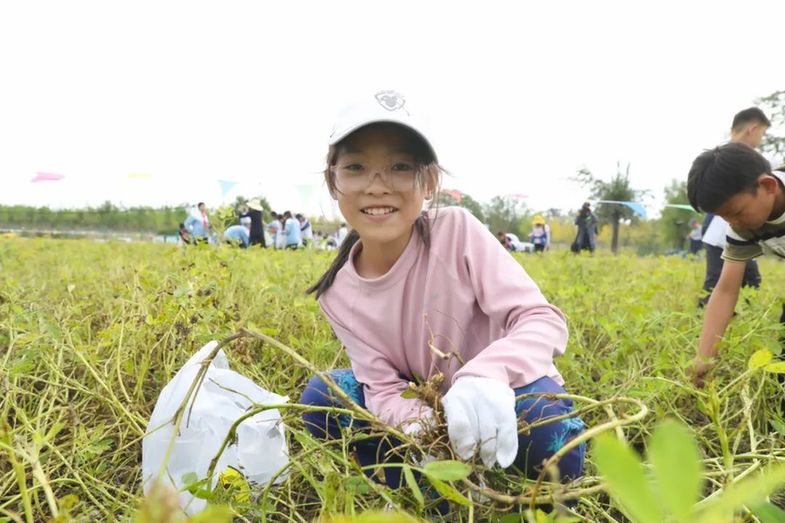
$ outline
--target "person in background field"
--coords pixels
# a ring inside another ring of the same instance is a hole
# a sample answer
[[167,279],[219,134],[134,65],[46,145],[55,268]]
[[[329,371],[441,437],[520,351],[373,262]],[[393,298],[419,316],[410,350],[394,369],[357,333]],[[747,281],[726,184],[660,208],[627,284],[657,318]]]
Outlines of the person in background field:
[[687,236],[689,243],[689,253],[695,255],[700,251],[703,245],[702,239],[702,235],[701,224],[697,220],[693,219],[690,222],[690,231]]
[[[703,289],[705,294],[698,300],[698,306],[703,307],[708,303],[710,296],[718,281],[723,267],[722,253],[724,248],[727,229],[727,222],[713,213],[707,213],[704,219],[702,227],[706,256],[706,268]],[[730,143],[740,143],[748,146],[753,149],[757,149],[760,145],[766,132],[770,126],[770,122],[761,109],[755,107],[742,110],[734,116],[731,127]],[[748,287],[759,288],[762,282],[762,278],[756,260],[750,259],[746,263],[742,285]],[[778,167],[782,163],[769,158],[770,165],[773,160],[775,164],[770,167]]]
[[267,247],[264,233],[263,216],[263,208],[259,199],[256,198],[249,201],[247,204],[248,209],[245,215],[250,219],[249,242],[249,246],[259,245],[263,248]]
[[313,242],[314,236],[312,227],[308,219],[303,215],[298,213],[295,216],[298,221],[300,225],[301,236],[302,238],[302,243],[304,247],[309,247]]
[[336,233],[335,239],[337,247],[340,247],[343,242],[348,235],[348,231],[347,227],[345,223],[341,223]]
[[593,253],[596,247],[596,237],[598,232],[597,219],[593,213],[589,202],[585,202],[576,217],[575,224],[578,228],[576,237],[572,245],[571,250],[576,253],[582,250],[587,250]]
[[205,244],[209,242],[210,232],[211,227],[210,225],[205,203],[203,202],[199,202],[196,208],[189,215],[184,222],[184,226],[192,236],[192,243],[199,244]]
[[534,246],[534,252],[543,252],[549,248],[550,242],[550,231],[548,226],[545,221],[544,217],[540,215],[536,215],[533,219],[533,230],[530,236],[530,241]]
[[250,230],[252,222],[250,217],[241,217],[239,225],[232,225],[225,230],[223,235],[224,241],[231,244],[238,245],[242,248],[247,248],[250,244]]
[[300,223],[292,217],[291,211],[286,210],[283,216],[284,217],[283,234],[285,238],[285,249],[298,249],[301,245],[301,238]]
[[[733,117],[731,129],[730,143],[742,143],[754,149],[758,149],[763,141],[765,135],[771,125],[770,121],[763,111],[757,107],[750,107],[739,112]],[[778,168],[782,166],[782,160],[774,156],[768,156],[764,155],[769,162],[772,168]]]
[[187,245],[192,243],[192,238],[190,233],[185,226],[184,222],[179,223],[179,237],[182,242]]
[[[772,169],[768,160],[744,143],[730,143],[702,153],[694,160],[688,176],[688,195],[690,203],[697,211],[712,212],[728,221],[727,238],[722,255],[724,262],[720,276],[706,307],[703,327],[696,356],[692,362],[689,371],[696,385],[702,385],[706,374],[714,365],[717,352],[717,343],[721,339],[734,312],[744,277],[746,262],[767,252],[785,259],[785,173]],[[785,306],[779,322],[785,323]]]
[[499,231],[497,234],[497,238],[503,247],[508,251],[513,251],[514,249],[511,241],[507,235],[504,231]]
[[284,214],[280,213],[277,217],[279,223],[279,227],[276,239],[276,249],[285,249],[287,240],[286,235],[284,229],[285,219]]
[[311,243],[311,247],[315,248],[319,250],[326,250],[326,239],[324,235],[319,229],[314,232],[314,237]]
[[281,239],[283,236],[281,231],[282,229],[282,224],[280,220],[279,216],[275,211],[271,211],[271,220],[268,224],[268,231],[271,237],[273,246],[276,250],[282,248],[281,243]]
[[338,248],[337,241],[337,233],[326,234],[323,235],[325,239],[325,250],[334,250]]
[[[370,96],[345,112],[333,128],[324,175],[329,191],[351,228],[330,268],[307,292],[315,293],[320,306],[351,361],[351,369],[333,369],[327,373],[353,400],[385,422],[416,439],[435,420],[430,406],[420,400],[402,397],[410,382],[442,374],[441,390],[449,440],[459,459],[473,460],[475,456],[486,466],[515,467],[532,478],[538,474],[543,463],[585,428],[569,400],[544,396],[564,392],[563,380],[552,360],[565,351],[568,333],[564,314],[548,302],[520,264],[509,255],[484,225],[461,207],[435,207],[423,212],[424,200],[437,201],[442,170],[427,135],[412,121],[405,99],[391,90]],[[342,414],[314,410],[303,413],[306,428],[317,438],[340,438],[345,429],[370,430],[367,423]],[[369,437],[352,445],[358,460],[372,474],[375,464],[400,462],[403,458],[392,451],[399,443]],[[319,377],[312,378],[301,395],[300,404],[322,407],[343,406]],[[559,476],[565,480],[583,475],[584,444],[569,450],[558,463]],[[383,467],[386,483],[394,488],[401,486],[400,467]],[[518,433],[518,423],[531,424],[544,417],[564,416],[561,420]],[[439,358],[429,347],[429,339],[444,352],[456,351],[456,358]],[[517,401],[516,395],[534,393]]]

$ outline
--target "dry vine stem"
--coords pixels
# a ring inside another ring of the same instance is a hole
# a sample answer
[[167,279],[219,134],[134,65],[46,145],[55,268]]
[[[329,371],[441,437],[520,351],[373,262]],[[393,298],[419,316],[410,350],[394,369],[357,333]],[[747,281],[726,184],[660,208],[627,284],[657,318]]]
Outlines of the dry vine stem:
[[[635,404],[639,409],[638,413],[620,418],[614,416],[612,420],[603,424],[593,427],[571,440],[549,458],[543,465],[542,469],[533,489],[535,494],[532,497],[529,505],[531,510],[535,510],[537,497],[536,493],[543,481],[546,473],[549,468],[556,463],[573,448],[599,434],[608,430],[613,430],[619,427],[640,421],[648,414],[648,408],[639,399],[618,397],[614,401],[625,403],[630,403]],[[611,409],[606,401],[605,408]],[[592,402],[597,400],[583,399]],[[595,402],[599,404],[603,402]]]
[[[206,374],[207,369],[217,354],[225,345],[234,340],[243,337],[239,334],[234,334],[219,342],[216,346],[202,362],[196,377],[190,386],[183,400],[175,412],[173,417],[169,423],[173,424],[175,428],[170,439],[165,456],[158,473],[157,480],[161,479],[166,470],[182,420],[183,415],[188,404],[191,400],[195,401],[197,395]],[[153,432],[161,427],[156,427]],[[193,401],[190,406],[193,407]]]
[[[536,507],[537,500],[546,497],[554,501],[569,500],[601,491],[603,487],[599,485],[573,490],[556,495],[551,492],[540,492],[548,470],[557,464],[560,459],[574,448],[601,433],[610,430],[620,431],[622,426],[637,422],[647,415],[648,409],[641,401],[632,398],[618,397],[600,401],[574,394],[530,393],[518,396],[516,400],[527,397],[541,397],[549,400],[568,399],[589,404],[566,414],[542,419],[530,424],[522,424],[518,431],[524,433],[538,427],[564,419],[579,416],[594,409],[603,408],[612,420],[587,430],[567,443],[544,463],[542,470],[534,485],[528,490],[530,494],[511,495],[502,493],[488,487],[478,485],[467,478],[462,480],[463,484],[471,490],[496,502],[508,505],[528,504],[532,510]],[[369,411],[361,407],[339,387],[329,375],[323,372],[293,349],[267,335],[242,328],[238,333],[223,339],[201,363],[201,368],[171,422],[178,429],[189,401],[197,395],[206,374],[206,370],[220,349],[235,340],[246,337],[258,339],[280,350],[323,381],[347,408],[328,407],[322,408],[293,404],[267,405],[255,405],[234,422],[217,453],[210,462],[207,477],[212,477],[221,454],[233,439],[239,424],[262,411],[274,408],[284,409],[329,411],[338,414],[347,414],[367,422],[376,429],[420,450],[419,443],[394,427],[385,424]],[[438,375],[422,386],[411,386],[411,390],[433,407],[438,420],[444,419],[439,410],[438,396],[432,388],[440,383]],[[632,415],[616,416],[611,405],[619,403],[634,404],[639,411]],[[159,477],[165,470],[176,436],[176,430],[171,439]]]

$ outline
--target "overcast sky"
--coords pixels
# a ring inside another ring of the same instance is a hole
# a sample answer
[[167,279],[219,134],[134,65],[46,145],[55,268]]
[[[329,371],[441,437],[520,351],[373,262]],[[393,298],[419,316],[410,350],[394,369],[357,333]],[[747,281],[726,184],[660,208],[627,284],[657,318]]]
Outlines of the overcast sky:
[[[388,2],[136,1],[0,2],[0,202],[74,207],[108,200],[127,205],[206,201],[211,207],[240,195],[264,194],[275,208],[332,214],[333,208],[319,179],[334,114],[355,96],[393,88],[405,94],[410,111],[427,118],[441,163],[453,174],[443,185],[465,191],[483,202],[498,194],[525,193],[530,208],[577,208],[587,194],[568,180],[581,166],[607,178],[615,172],[617,161],[630,162],[633,184],[659,195],[672,178],[683,179],[692,159],[703,149],[726,139],[733,114],[760,96],[785,88],[785,69],[781,66],[783,37],[774,22],[785,19],[785,1],[622,1],[476,2],[472,3],[405,1]],[[62,181],[30,183],[38,171],[66,175]],[[217,179],[240,182],[223,198]],[[297,189],[315,184],[312,196]]]

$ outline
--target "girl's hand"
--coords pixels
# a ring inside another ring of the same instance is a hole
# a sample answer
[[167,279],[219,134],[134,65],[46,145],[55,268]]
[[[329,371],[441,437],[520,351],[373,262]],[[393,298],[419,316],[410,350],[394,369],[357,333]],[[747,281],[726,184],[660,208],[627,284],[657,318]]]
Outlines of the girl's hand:
[[516,458],[518,449],[517,424],[514,393],[508,384],[494,379],[472,376],[465,376],[458,379],[441,400],[447,421],[449,437],[454,450],[461,459],[468,460],[474,456],[478,447],[481,459],[486,467],[491,467],[498,462],[501,467],[505,468],[510,466]]
[[[429,419],[423,419],[409,423],[403,430],[404,434],[418,441],[423,432],[432,427],[432,419],[428,418]],[[419,458],[415,458],[414,461],[418,466],[423,467],[429,463],[437,460],[437,458],[427,453],[422,453]]]

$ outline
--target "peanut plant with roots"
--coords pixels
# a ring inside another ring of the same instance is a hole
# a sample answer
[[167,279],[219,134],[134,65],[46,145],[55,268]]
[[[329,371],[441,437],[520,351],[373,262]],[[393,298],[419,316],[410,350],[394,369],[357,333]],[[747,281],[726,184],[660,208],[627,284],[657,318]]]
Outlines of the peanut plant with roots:
[[[436,373],[407,391],[435,408],[437,422],[415,439],[383,423],[339,392],[322,371],[350,365],[313,299],[302,293],[332,261],[329,252],[280,252],[205,246],[182,249],[168,245],[103,243],[41,239],[5,239],[0,246],[0,521],[131,521],[153,523],[188,521],[164,487],[144,498],[141,481],[141,440],[161,389],[194,351],[212,339],[221,340],[233,368],[267,389],[293,399],[278,407],[287,428],[290,458],[280,485],[246,486],[243,482],[193,485],[194,491],[210,500],[210,510],[193,521],[526,521],[704,521],[777,521],[782,504],[780,466],[785,459],[785,432],[779,380],[782,327],[778,324],[785,273],[776,261],[762,259],[763,286],[758,290],[745,289],[720,350],[721,357],[703,389],[694,387],[686,373],[701,328],[702,312],[696,308],[703,276],[703,262],[673,257],[638,257],[631,254],[578,256],[556,250],[541,256],[515,255],[549,299],[566,314],[571,335],[566,355],[557,361],[569,393],[552,397],[571,399],[588,429],[568,446],[588,441],[586,475],[564,484],[554,472],[558,455],[542,466],[540,477],[534,479],[454,459],[440,410],[440,377]],[[311,376],[321,374],[343,403],[333,411],[369,423],[369,431],[346,430],[339,439],[315,440],[303,424],[299,395]],[[379,467],[363,468],[353,456],[353,444],[370,437],[390,438],[402,458],[403,487],[393,490],[379,480]],[[689,497],[664,487],[669,471],[662,441],[693,442],[693,454],[673,453],[694,472],[680,475]],[[450,509],[443,515],[433,509],[446,500]],[[431,343],[437,357],[455,357]],[[245,415],[271,407],[257,404]],[[232,432],[225,435],[224,447],[232,444]]]

